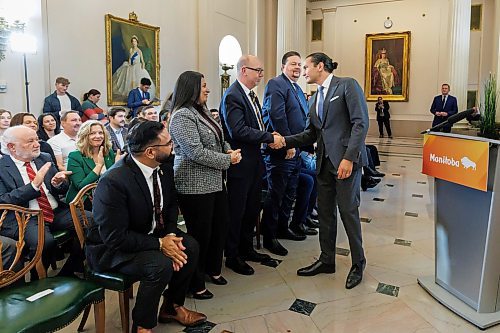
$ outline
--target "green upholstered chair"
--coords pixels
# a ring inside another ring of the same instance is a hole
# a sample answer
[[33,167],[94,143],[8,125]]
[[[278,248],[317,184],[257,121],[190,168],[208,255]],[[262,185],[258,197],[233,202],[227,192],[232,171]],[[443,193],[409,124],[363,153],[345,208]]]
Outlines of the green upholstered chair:
[[[16,244],[16,254],[13,262],[9,267],[5,267],[0,256],[0,331],[5,333],[28,332],[53,332],[59,330],[73,322],[88,306],[94,305],[96,332],[105,332],[105,314],[104,289],[95,283],[76,278],[58,277],[46,278],[46,273],[41,260],[44,241],[44,224],[42,211],[32,210],[12,205],[0,205],[0,229],[8,213],[15,214],[19,229],[19,239]],[[38,217],[38,244],[35,255],[27,264],[23,263],[24,258],[23,251],[25,246],[24,233],[27,224],[32,217]],[[40,280],[24,283],[24,276],[35,266]],[[41,296],[39,298],[29,299],[35,295]],[[47,293],[43,296],[39,293]]]
[[[119,301],[122,330],[123,333],[128,333],[130,324],[129,317],[129,298],[132,298],[133,289],[133,285],[137,280],[136,278],[115,272],[97,272],[93,271],[86,265],[85,270],[86,279],[94,282],[106,289],[110,290],[117,291],[119,295]],[[84,248],[85,240],[85,229],[94,221],[89,221],[85,213],[84,202],[88,199],[92,202],[93,193],[98,183],[94,183],[86,186],[79,191],[77,195],[70,204],[70,209],[78,238],[82,249]],[[77,331],[83,331],[90,310],[90,306],[85,312],[79,327]],[[83,227],[81,223],[83,221]]]

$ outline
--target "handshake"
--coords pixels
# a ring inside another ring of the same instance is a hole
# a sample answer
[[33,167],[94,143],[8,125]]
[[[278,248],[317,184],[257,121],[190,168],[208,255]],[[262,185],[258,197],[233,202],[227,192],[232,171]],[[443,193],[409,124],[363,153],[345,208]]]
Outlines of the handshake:
[[273,132],[272,134],[274,139],[273,143],[269,143],[268,146],[273,149],[280,149],[286,146],[286,142],[283,136],[282,136],[277,132]]

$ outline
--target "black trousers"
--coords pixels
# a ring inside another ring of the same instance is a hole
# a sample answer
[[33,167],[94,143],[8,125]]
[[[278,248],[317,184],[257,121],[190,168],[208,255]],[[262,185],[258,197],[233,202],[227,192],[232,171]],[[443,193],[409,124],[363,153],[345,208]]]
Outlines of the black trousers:
[[[162,294],[169,303],[169,305],[184,305],[185,297],[193,274],[196,268],[198,259],[199,249],[197,242],[189,235],[182,233],[176,235],[183,238],[182,244],[186,247],[185,253],[188,257],[187,263],[178,272],[174,272],[173,267],[173,263],[171,259],[158,250],[154,250],[138,252],[132,260],[117,266],[114,270],[124,274],[138,277],[140,281],[135,304],[132,314],[133,321],[137,325],[147,329],[151,329],[157,325],[157,318],[160,299]],[[165,289],[168,283],[168,290]]]
[[188,234],[197,240],[200,250],[198,264],[192,279],[190,288],[194,292],[198,292],[205,289],[205,274],[212,276],[217,276],[221,274],[223,254],[227,232],[227,227],[229,218],[227,194],[225,189],[222,191],[204,194],[179,194],[179,202],[180,208],[185,220]]
[[377,119],[379,131],[379,134],[382,135],[384,134],[383,129],[384,124],[388,135],[388,136],[392,136],[392,133],[390,125],[390,119],[385,117],[381,119],[379,118]]
[[352,263],[358,263],[365,259],[362,243],[362,238],[360,221],[358,208],[360,203],[361,169],[353,170],[351,176],[346,179],[339,180],[337,177],[337,171],[331,162],[329,158],[323,158],[321,165],[321,169],[317,175],[318,193],[318,213],[320,225],[319,232],[319,237],[321,252],[319,260],[324,263],[329,264],[335,264],[335,259],[337,228],[337,206],[338,206],[341,218],[348,237],[351,253]]
[[262,221],[263,235],[265,240],[273,239],[277,237],[277,233],[286,231],[288,228],[288,223],[292,207],[295,200],[298,183],[301,161],[297,158],[286,160],[282,158],[277,158],[273,156],[266,156],[265,159],[268,187],[268,194],[264,202]]
[[226,243],[225,256],[229,258],[234,258],[244,254],[253,249],[253,235],[258,215],[260,214],[261,204],[260,204],[262,193],[262,182],[260,169],[256,169],[254,174],[249,174],[246,178],[232,177],[228,177],[227,185],[229,206],[230,218]]

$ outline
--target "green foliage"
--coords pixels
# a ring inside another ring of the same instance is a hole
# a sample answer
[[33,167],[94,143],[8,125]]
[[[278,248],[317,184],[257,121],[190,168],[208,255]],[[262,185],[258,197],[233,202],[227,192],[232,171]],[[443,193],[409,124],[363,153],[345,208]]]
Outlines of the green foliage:
[[495,75],[491,74],[484,84],[484,103],[482,107],[480,126],[480,132],[481,136],[488,138],[494,139],[498,139],[498,133],[496,129],[495,123],[496,115],[496,110],[498,97],[497,86],[497,81]]

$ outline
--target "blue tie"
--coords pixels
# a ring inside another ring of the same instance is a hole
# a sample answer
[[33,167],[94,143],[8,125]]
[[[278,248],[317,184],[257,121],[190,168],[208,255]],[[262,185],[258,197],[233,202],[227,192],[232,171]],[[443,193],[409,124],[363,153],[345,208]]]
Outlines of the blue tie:
[[307,101],[302,90],[299,85],[295,82],[293,84],[295,88],[299,98],[301,104],[305,113],[307,114],[308,109],[307,106]]
[[324,87],[322,86],[318,86],[318,116],[321,123],[323,120],[323,114],[324,96],[323,91]]

